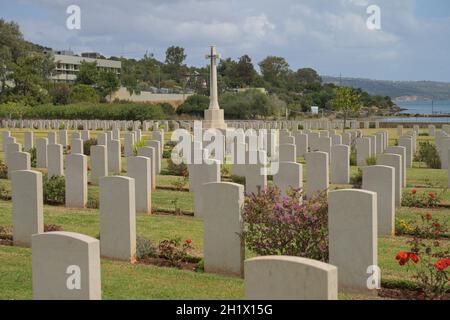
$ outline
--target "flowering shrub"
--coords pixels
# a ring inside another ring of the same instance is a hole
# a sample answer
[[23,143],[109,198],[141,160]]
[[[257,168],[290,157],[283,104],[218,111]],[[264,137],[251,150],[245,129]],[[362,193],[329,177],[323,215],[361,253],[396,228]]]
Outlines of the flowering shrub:
[[188,183],[189,182],[188,177],[184,176],[182,179],[178,179],[174,180],[170,183],[174,189],[175,188],[178,191],[183,191],[186,186]]
[[[430,213],[422,217],[422,221],[423,225],[420,230],[414,235],[413,239],[407,241],[407,244],[411,246],[410,252],[402,251],[397,254],[395,258],[401,266],[409,266],[415,273],[414,277],[418,282],[421,289],[427,298],[432,299],[439,299],[445,295],[450,289],[450,274],[449,270],[450,264],[450,248],[439,241],[446,229],[436,222]],[[423,232],[429,238],[425,238]]]
[[188,251],[192,249],[192,239],[187,239],[182,243],[180,238],[176,238],[174,239],[164,240],[160,242],[158,248],[160,257],[168,260],[171,264],[171,265],[179,268],[181,267],[181,263],[187,260],[189,256]]
[[284,255],[297,256],[324,261],[328,261],[328,231],[327,227],[328,219],[328,207],[326,193],[319,194],[308,200],[302,201],[303,190],[291,190],[288,196],[282,197],[278,188],[269,188],[256,195],[254,194],[246,198],[243,210],[243,217],[245,224],[243,235],[247,247],[259,255]]
[[404,220],[402,219],[403,220],[396,221],[396,235],[410,235],[412,234],[414,230],[413,226]]
[[187,166],[184,162],[180,164],[176,164],[170,159],[168,159],[168,163],[167,172],[168,175],[181,176],[185,177],[189,176],[189,174]]
[[404,191],[402,198],[402,206],[410,207],[423,208],[434,208],[438,207],[441,203],[442,197],[445,191],[438,194],[433,192],[418,192],[417,189],[413,189],[410,191]]
[[420,214],[420,223],[408,223],[401,219],[396,225],[396,231],[397,235],[409,235],[429,239],[438,239],[438,237],[445,236],[448,231],[448,227],[445,222],[441,223],[438,219],[434,218],[432,214],[426,214],[424,215]]

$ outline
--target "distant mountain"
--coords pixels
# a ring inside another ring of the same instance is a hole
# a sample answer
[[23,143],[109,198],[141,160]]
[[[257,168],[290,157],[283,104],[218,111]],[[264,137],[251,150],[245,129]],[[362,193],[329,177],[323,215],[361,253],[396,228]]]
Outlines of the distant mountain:
[[[450,83],[427,81],[397,81],[375,80],[356,78],[342,78],[342,85],[356,88],[360,88],[369,93],[375,95],[389,96],[394,99],[398,98],[401,100],[428,100],[432,98],[436,100],[450,100]],[[340,77],[322,76],[323,81],[326,83],[333,83],[338,85],[340,82]]]

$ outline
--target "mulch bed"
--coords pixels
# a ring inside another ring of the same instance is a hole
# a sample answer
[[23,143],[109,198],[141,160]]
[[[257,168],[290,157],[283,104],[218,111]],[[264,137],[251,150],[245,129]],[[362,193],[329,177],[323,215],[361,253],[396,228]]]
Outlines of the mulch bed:
[[188,216],[193,217],[195,213],[186,211],[181,211],[179,214],[174,210],[154,209],[156,210],[152,212],[154,213],[152,214],[159,215],[164,215],[181,216]]
[[[150,257],[146,257],[137,261],[138,264],[151,265],[161,267],[168,267],[173,268],[174,266],[167,259],[161,258]],[[179,269],[184,270],[196,271],[197,269],[197,263],[189,262],[182,262],[179,268]]]
[[157,186],[156,189],[159,190],[175,191],[182,192],[189,192],[189,188],[184,188],[180,189],[175,187],[169,186]]
[[[0,245],[7,246],[13,246],[13,236],[11,233],[10,227],[4,227],[0,226],[0,230],[4,233],[0,233]],[[64,231],[62,227],[58,225],[49,225],[45,224],[44,227],[44,232]]]
[[[398,300],[428,300],[425,295],[421,292],[413,290],[407,289],[384,288],[383,288],[378,293],[379,297]],[[448,293],[440,300],[450,300],[450,293]]]

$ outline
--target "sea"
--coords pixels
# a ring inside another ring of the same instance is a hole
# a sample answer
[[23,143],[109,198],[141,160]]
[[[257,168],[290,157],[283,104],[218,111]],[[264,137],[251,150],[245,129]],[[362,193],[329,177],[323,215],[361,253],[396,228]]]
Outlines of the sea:
[[400,112],[404,114],[409,114],[416,115],[414,114],[425,115],[450,115],[450,100],[437,100],[433,102],[431,101],[394,101],[400,108],[407,110]]
[[[383,119],[383,121],[390,122],[390,121],[399,122],[409,122],[413,119],[414,122],[440,122],[438,123],[446,122],[450,123],[450,100],[435,100],[434,102],[430,101],[394,101],[400,108],[405,109],[399,114],[408,114],[414,116],[414,118],[397,116],[397,117]],[[429,116],[433,115],[433,117]]]

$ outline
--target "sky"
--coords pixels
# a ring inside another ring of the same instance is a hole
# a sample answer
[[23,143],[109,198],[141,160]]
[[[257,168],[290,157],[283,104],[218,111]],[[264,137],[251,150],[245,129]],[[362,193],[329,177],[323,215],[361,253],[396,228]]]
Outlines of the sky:
[[[450,0],[183,0],[0,0],[0,18],[18,22],[26,40],[57,49],[70,49],[78,53],[88,51],[99,52],[107,56],[122,56],[130,58],[141,58],[146,52],[155,54],[156,58],[163,60],[168,46],[177,45],[186,49],[188,65],[205,66],[208,62],[205,58],[209,45],[216,45],[221,56],[236,59],[247,53],[257,67],[258,62],[270,55],[285,57],[292,69],[311,67],[323,75],[367,78],[385,80],[426,80],[450,82]],[[66,11],[70,5],[78,5],[81,11],[81,30],[71,30],[65,25],[69,15]],[[367,20],[374,21],[367,12],[368,7],[375,5],[380,9],[380,29],[368,29]]]

